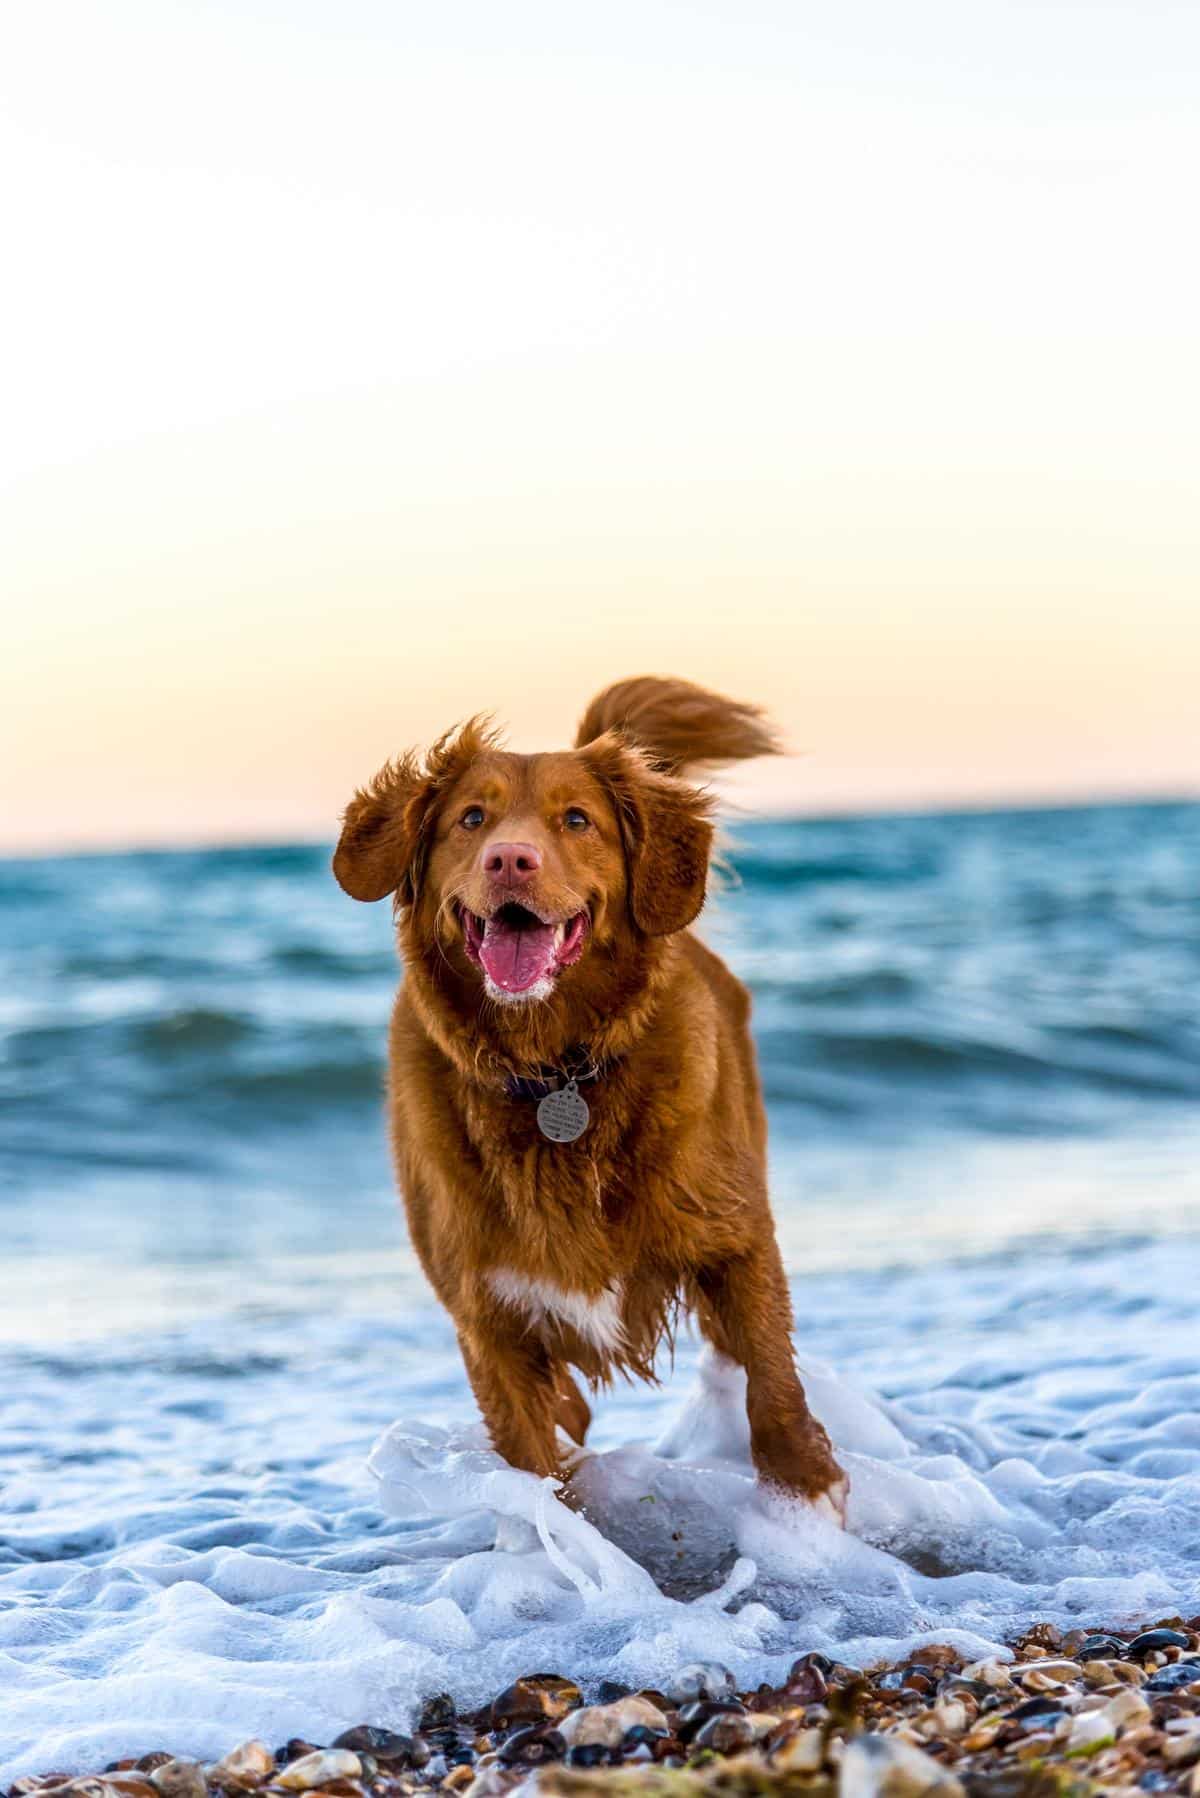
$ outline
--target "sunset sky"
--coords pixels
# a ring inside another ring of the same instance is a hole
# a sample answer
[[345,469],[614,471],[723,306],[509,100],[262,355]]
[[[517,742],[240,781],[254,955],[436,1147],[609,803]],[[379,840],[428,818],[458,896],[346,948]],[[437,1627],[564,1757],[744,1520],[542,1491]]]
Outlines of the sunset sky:
[[1200,274],[1195,191],[1200,158],[1200,8],[1164,3],[693,0],[513,1],[304,0],[43,0],[8,12],[0,45],[4,377],[0,407],[0,850],[329,834],[351,788],[389,754],[482,707],[511,722],[517,748],[561,745],[591,692],[616,675],[679,672],[770,706],[798,757],[750,774],[746,797],[797,810],[1200,790]]

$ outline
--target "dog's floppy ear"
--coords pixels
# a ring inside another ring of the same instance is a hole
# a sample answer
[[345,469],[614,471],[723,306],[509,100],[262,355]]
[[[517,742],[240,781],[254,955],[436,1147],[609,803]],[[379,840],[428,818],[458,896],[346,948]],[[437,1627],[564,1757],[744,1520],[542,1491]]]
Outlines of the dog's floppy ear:
[[654,770],[647,756],[610,732],[590,742],[581,754],[613,795],[624,838],[629,875],[629,906],[635,924],[647,936],[665,936],[686,928],[698,915],[704,903],[713,832],[710,797],[684,781]]
[[358,790],[343,814],[343,828],[332,862],[334,876],[350,897],[370,903],[394,893],[400,907],[414,904],[439,795],[478,753],[495,745],[496,735],[487,717],[479,716],[444,734],[431,749],[423,763],[412,751],[385,764],[368,785]]
[[400,905],[410,904],[415,894],[416,873],[422,826],[429,801],[431,783],[411,753],[386,763],[367,786],[358,790],[344,812],[340,838],[332,860],[333,873],[344,890],[357,901],[374,902],[394,893]]

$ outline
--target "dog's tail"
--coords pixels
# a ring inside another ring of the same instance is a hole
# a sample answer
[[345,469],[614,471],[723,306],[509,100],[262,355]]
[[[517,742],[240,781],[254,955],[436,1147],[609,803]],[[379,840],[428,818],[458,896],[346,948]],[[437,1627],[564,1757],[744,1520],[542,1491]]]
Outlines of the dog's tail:
[[730,699],[678,678],[644,676],[620,681],[602,691],[588,706],[577,732],[576,747],[582,748],[607,731],[616,732],[641,748],[659,771],[673,774],[782,751],[780,739],[758,706]]

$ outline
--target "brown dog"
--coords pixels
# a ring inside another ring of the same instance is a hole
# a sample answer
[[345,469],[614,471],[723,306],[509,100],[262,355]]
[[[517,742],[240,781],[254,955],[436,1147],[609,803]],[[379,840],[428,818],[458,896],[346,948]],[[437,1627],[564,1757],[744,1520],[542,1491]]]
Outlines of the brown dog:
[[744,987],[688,929],[704,903],[711,844],[710,799],[679,776],[682,769],[770,752],[776,744],[757,711],[680,681],[646,678],[616,684],[589,706],[572,752],[507,754],[478,720],[441,739],[423,763],[411,754],[389,764],[350,802],[332,867],[343,889],[363,902],[394,896],[405,971],[391,1023],[389,1097],[394,1154],[414,1245],[433,1287],[452,1315],[471,1382],[495,1448],[516,1467],[560,1475],[559,1429],[581,1444],[591,1415],[570,1368],[595,1387],[621,1369],[652,1379],[654,1355],[683,1303],[717,1351],[745,1367],[753,1460],[762,1480],[843,1511],[845,1482],[825,1431],[810,1413],[792,1358],[790,1302],[767,1201],[763,1110]]

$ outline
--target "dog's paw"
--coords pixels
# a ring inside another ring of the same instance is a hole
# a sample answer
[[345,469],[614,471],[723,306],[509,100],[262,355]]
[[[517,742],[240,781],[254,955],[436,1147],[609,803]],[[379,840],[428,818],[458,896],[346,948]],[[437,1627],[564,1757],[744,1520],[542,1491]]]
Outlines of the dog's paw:
[[810,1501],[814,1510],[819,1514],[828,1518],[842,1528],[846,1527],[849,1492],[849,1480],[843,1473],[824,1491]]
[[759,1504],[768,1514],[784,1520],[794,1521],[805,1511],[830,1522],[840,1528],[845,1529],[849,1487],[848,1477],[840,1470],[825,1488],[814,1492],[811,1485],[805,1488],[760,1475],[758,1482]]

